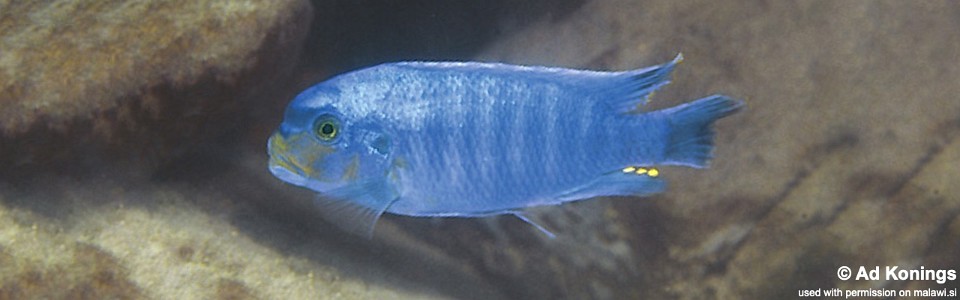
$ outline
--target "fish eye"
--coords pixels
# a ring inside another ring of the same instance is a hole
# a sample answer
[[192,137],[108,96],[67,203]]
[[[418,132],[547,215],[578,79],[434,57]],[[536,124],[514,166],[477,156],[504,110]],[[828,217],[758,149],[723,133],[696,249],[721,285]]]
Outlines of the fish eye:
[[322,141],[327,142],[334,140],[339,134],[340,128],[340,124],[339,120],[335,117],[331,115],[325,114],[316,119],[314,126],[315,133]]

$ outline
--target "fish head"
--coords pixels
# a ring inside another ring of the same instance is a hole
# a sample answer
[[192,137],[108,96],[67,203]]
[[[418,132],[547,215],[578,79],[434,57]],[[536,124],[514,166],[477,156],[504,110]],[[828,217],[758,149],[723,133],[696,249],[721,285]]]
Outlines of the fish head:
[[392,156],[391,139],[375,116],[368,114],[361,115],[356,113],[356,109],[344,108],[355,103],[340,100],[340,91],[334,87],[321,84],[305,91],[296,97],[288,107],[281,125],[268,140],[269,169],[274,176],[285,182],[310,189],[322,193],[346,186],[352,183],[374,179],[383,179],[387,174]]

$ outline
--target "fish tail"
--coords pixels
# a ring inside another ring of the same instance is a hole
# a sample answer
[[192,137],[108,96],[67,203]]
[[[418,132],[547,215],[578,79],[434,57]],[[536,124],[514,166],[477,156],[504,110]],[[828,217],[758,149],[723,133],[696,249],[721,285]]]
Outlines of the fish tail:
[[743,102],[721,95],[713,95],[660,111],[667,116],[669,127],[668,140],[664,154],[665,162],[669,164],[682,165],[698,168],[706,167],[711,156],[713,145],[714,132],[711,125],[717,120],[733,113],[743,106]]

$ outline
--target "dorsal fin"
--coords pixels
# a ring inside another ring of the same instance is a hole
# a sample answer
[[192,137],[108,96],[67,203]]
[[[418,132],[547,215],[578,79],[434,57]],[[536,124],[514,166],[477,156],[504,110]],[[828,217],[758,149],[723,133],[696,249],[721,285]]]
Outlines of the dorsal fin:
[[652,92],[669,83],[669,76],[675,66],[684,60],[682,54],[678,54],[672,61],[660,65],[634,70],[614,72],[570,69],[566,68],[512,65],[499,63],[473,62],[403,62],[383,64],[374,68],[401,68],[419,70],[427,70],[433,72],[452,72],[493,74],[505,77],[521,77],[525,79],[544,80],[557,82],[578,87],[597,95],[618,112],[629,112],[635,110],[638,105],[646,103]]
[[638,106],[646,104],[654,91],[669,83],[670,74],[676,65],[682,62],[683,58],[682,54],[678,54],[673,60],[667,63],[655,66],[634,70],[622,72],[618,74],[617,78],[610,79],[602,88],[603,92],[608,93],[608,98],[606,99],[616,111],[622,113],[636,110]]

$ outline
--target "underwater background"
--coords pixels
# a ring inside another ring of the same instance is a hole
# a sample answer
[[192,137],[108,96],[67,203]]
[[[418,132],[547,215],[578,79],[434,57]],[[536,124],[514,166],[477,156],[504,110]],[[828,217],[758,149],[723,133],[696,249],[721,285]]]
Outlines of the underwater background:
[[[555,0],[444,1],[330,0],[161,1],[25,0],[0,2],[0,299],[771,299],[796,298],[800,289],[958,289],[960,280],[838,280],[840,266],[960,269],[960,44],[960,1],[612,1]],[[406,60],[473,60],[603,70],[625,70],[653,65],[673,58],[680,51],[685,57],[669,84],[653,97],[652,108],[665,108],[715,92],[746,100],[746,109],[717,123],[715,158],[707,170],[665,167],[661,175],[671,182],[665,193],[642,198],[603,198],[532,210],[532,217],[558,235],[552,240],[514,217],[429,219],[387,215],[379,221],[373,239],[348,234],[318,217],[310,191],[283,184],[267,172],[266,139],[281,120],[283,108],[300,90],[334,75],[383,62]]]

